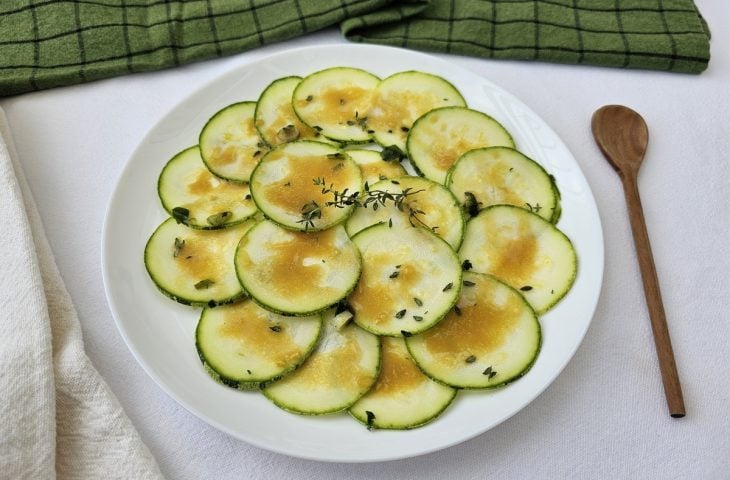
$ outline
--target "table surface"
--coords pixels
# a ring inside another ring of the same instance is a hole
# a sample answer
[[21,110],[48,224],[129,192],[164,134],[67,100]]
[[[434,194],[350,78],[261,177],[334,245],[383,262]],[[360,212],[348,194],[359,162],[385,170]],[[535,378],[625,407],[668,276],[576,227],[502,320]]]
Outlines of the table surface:
[[[255,448],[207,425],[168,397],[138,365],[117,330],[105,297],[101,272],[101,235],[106,207],[123,166],[147,131],[172,107],[212,79],[240,65],[295,46],[345,42],[335,28],[227,58],[155,73],[141,74],[0,100],[9,120],[17,149],[62,275],[80,316],[88,355],[113,390],[168,478],[476,478],[726,478],[730,469],[730,369],[726,360],[730,345],[728,280],[730,265],[730,112],[730,37],[721,20],[730,18],[730,4],[721,0],[697,1],[713,32],[711,67],[700,76],[510,61],[496,61],[447,55],[436,55],[467,68],[509,90],[542,117],[566,143],[583,170],[597,200],[605,241],[605,277],[597,310],[585,340],[565,370],[547,390],[517,415],[478,437],[442,451],[410,459],[370,464],[335,464],[293,458]],[[621,184],[592,141],[589,118],[600,105],[622,103],[642,113],[649,126],[651,140],[639,184],[688,412],[684,419],[671,419],[667,413]]]

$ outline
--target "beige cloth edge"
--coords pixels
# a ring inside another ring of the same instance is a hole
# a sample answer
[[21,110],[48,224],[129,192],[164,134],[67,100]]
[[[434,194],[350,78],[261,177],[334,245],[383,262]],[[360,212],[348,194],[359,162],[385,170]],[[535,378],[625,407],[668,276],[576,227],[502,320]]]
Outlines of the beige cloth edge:
[[3,247],[0,251],[0,425],[0,478],[67,479],[78,478],[163,479],[154,459],[114,395],[85,354],[79,320],[56,265],[37,210],[15,152],[4,112],[0,108],[0,223],[3,227]]

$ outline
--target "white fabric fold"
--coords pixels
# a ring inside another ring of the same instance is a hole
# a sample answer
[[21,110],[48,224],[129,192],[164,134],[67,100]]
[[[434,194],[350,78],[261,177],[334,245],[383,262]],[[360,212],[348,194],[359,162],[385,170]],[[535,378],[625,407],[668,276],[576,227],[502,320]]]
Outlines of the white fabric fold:
[[0,108],[0,222],[3,242],[0,251],[0,478],[17,479],[88,479],[92,478],[147,479],[163,479],[154,459],[108,386],[90,362],[85,353],[79,320],[59,273],[37,211],[14,150],[4,112]]

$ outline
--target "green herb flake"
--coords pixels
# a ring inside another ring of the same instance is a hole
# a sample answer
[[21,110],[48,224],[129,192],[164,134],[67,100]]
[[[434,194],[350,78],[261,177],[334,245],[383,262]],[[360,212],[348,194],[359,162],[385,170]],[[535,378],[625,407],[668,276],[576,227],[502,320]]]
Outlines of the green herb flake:
[[216,282],[209,279],[203,279],[195,284],[194,287],[196,290],[200,290],[207,289]]
[[466,271],[470,270],[473,268],[473,264],[470,262],[471,261],[467,259],[462,262],[462,269]]
[[276,333],[278,333],[282,331],[282,327],[279,325],[274,325],[269,327],[270,330]]
[[417,306],[423,306],[423,304],[422,300],[416,297],[413,298],[413,299]]
[[475,282],[474,282],[467,280],[463,280],[463,282],[462,282],[464,286],[471,287],[476,285]]
[[402,309],[395,314],[395,318],[398,319],[402,319],[405,315],[407,310],[406,309]]
[[389,275],[389,278],[393,279],[398,277],[399,275],[399,271],[395,270],[397,271],[395,271]]
[[174,207],[171,212],[172,216],[178,224],[182,223],[186,225],[189,220],[190,213],[189,209],[182,207]]
[[533,287],[529,285],[525,285],[520,288],[521,291],[529,291],[533,289]]
[[292,124],[289,124],[279,130],[276,135],[277,139],[278,140],[283,143],[289,142],[299,139],[300,133],[296,126]]
[[452,289],[453,285],[453,282],[449,282],[442,290],[444,292],[445,292]]
[[423,316],[415,315],[414,314],[413,319],[418,322],[419,322],[423,320]]
[[466,363],[470,364],[475,362],[476,360],[476,356],[472,355],[470,355],[465,359]]
[[313,100],[313,95],[308,95],[305,100],[308,102],[314,101]]
[[466,191],[468,192],[464,192],[465,197],[464,208],[465,212],[471,217],[475,217],[479,213],[480,207],[480,202],[478,202],[475,196],[472,192]]
[[462,312],[459,306],[457,305],[453,306],[454,312],[457,316],[461,316],[462,314]]
[[374,413],[373,412],[368,410],[368,411],[364,412],[366,413],[366,422],[368,430],[371,430],[373,427],[373,423],[375,419],[376,418]]
[[405,330],[401,330],[401,334],[406,338],[411,337],[413,334],[410,332]]
[[229,217],[233,215],[231,211],[224,211],[219,213],[211,215],[206,219],[207,223],[213,227],[217,227],[223,225]]
[[482,373],[483,375],[488,376],[489,380],[490,379],[497,375],[497,372],[492,369],[492,366],[488,366]]
[[406,157],[405,153],[397,146],[395,145],[391,145],[384,148],[380,153],[381,158],[386,162],[395,161],[401,162]]
[[185,240],[177,237],[174,240],[173,258],[177,258],[178,257],[185,244]]

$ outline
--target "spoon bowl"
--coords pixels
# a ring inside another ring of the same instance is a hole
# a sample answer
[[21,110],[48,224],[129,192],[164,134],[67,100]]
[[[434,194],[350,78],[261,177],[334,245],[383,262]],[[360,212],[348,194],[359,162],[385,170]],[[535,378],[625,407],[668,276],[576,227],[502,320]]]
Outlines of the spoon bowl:
[[593,135],[600,149],[609,162],[619,174],[624,175],[637,172],[643,160],[647,148],[649,137],[648,128],[643,118],[636,111],[621,105],[607,105],[597,110],[593,115],[591,124]]

